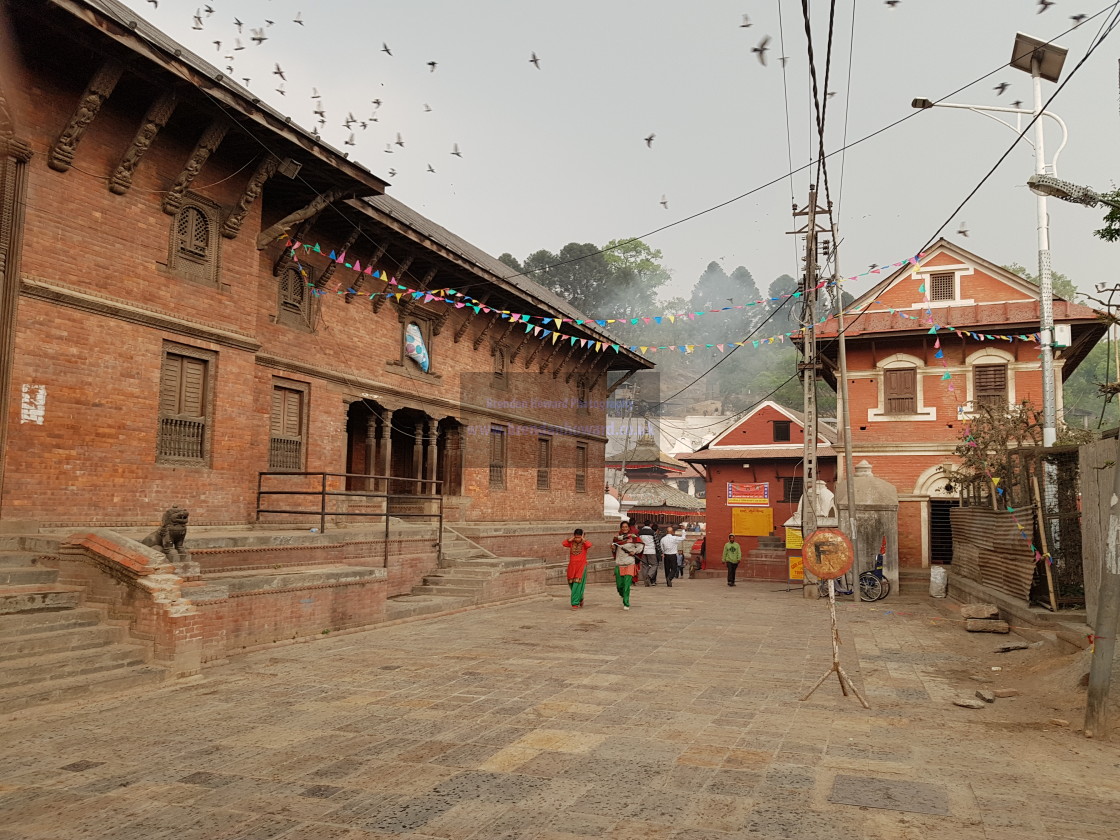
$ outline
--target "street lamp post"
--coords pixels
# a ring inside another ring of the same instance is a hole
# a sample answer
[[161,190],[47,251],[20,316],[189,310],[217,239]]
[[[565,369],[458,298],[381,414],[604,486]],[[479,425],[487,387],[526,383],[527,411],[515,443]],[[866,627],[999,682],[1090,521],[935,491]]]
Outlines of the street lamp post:
[[[914,99],[911,106],[918,108],[946,107],[965,109],[989,116],[988,111],[1035,116],[1035,138],[1033,142],[1036,176],[1056,176],[1057,159],[1068,138],[1068,132],[1064,123],[1058,116],[1042,109],[1041,79],[1057,82],[1068,50],[1064,48],[1017,33],[1009,66],[1030,73],[1033,81],[1034,109],[981,106],[936,102],[923,98]],[[1054,332],[1053,315],[1053,280],[1051,267],[1048,214],[1045,194],[1036,194],[1036,205],[1039,278],[1043,421],[1043,446],[1053,446],[1056,441],[1056,388],[1053,359]],[[1063,137],[1050,164],[1046,164],[1043,117],[1053,118],[1062,129]],[[990,116],[1019,134],[1020,128]]]

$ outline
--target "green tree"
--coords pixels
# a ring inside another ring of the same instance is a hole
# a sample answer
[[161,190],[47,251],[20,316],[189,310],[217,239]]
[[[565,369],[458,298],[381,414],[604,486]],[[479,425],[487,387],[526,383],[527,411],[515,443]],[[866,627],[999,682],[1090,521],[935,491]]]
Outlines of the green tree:
[[[1078,293],[1076,286],[1066,275],[1059,272],[1052,272],[1052,286],[1054,296],[1069,301],[1073,301]],[[1002,267],[1029,281],[1036,286],[1040,285],[1039,275],[1030,273],[1028,269],[1016,262]]]
[[509,253],[505,252],[498,257],[498,260],[519,273],[523,273],[524,269],[521,263],[513,256]]
[[[1089,419],[1089,428],[1096,428],[1101,421],[1103,407],[1107,400],[1101,387],[1119,378],[1116,363],[1115,348],[1107,338],[1097,344],[1063,384],[1063,402],[1065,409],[1064,421],[1071,426],[1083,426],[1084,418],[1081,412],[1090,411],[1094,416]],[[1107,413],[1103,422],[1104,427],[1111,427],[1116,424],[1116,408]]]
[[1113,203],[1104,217],[1105,226],[1093,233],[1098,237],[1108,242],[1115,242],[1120,241],[1120,188],[1101,195],[1106,200]]

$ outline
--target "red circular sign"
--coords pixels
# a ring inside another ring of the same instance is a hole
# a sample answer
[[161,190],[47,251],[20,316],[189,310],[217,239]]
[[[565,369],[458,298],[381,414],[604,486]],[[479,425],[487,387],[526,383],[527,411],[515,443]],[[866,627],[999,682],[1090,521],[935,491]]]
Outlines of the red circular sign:
[[839,529],[828,528],[816,530],[805,539],[802,550],[804,568],[820,580],[836,579],[841,577],[853,567],[853,550],[850,539]]

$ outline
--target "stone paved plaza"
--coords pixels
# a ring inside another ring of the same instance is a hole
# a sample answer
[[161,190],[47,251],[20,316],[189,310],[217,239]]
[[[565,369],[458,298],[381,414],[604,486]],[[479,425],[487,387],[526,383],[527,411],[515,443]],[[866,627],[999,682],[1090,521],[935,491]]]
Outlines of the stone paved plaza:
[[718,581],[683,581],[674,588],[635,589],[632,611],[622,612],[612,586],[590,586],[585,609],[572,612],[561,597],[548,597],[253,653],[207,671],[205,681],[8,717],[0,734],[0,838],[135,840],[454,838],[613,838],[703,840],[738,838],[1074,838],[1112,840],[1120,826],[1120,750],[1085,740],[1071,730],[1023,721],[1023,706],[1007,700],[979,710],[957,709],[949,700],[977,689],[969,677],[990,668],[966,649],[992,650],[992,638],[977,642],[950,619],[952,605],[914,597],[840,608],[845,666],[872,703],[868,712],[830,680],[806,703],[798,700],[830,663],[827,608],[769,583],[727,587]]

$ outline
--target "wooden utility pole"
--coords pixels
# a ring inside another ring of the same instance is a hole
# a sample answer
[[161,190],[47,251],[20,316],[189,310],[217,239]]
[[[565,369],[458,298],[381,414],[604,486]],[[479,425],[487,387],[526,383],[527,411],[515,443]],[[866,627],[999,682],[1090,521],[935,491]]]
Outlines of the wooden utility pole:
[[[802,328],[802,349],[803,361],[798,365],[802,378],[804,401],[803,488],[801,511],[801,528],[803,536],[807,536],[817,529],[817,505],[816,482],[818,477],[817,444],[819,429],[816,399],[816,387],[819,362],[816,332],[817,274],[818,234],[827,231],[818,225],[816,216],[826,212],[818,206],[816,185],[810,185],[808,205],[800,210],[794,205],[794,217],[807,217],[806,225],[791,233],[805,236],[805,264],[800,287],[803,305],[801,320]],[[816,582],[804,581],[802,594],[807,598],[817,598]]]

